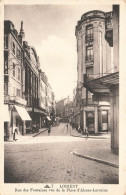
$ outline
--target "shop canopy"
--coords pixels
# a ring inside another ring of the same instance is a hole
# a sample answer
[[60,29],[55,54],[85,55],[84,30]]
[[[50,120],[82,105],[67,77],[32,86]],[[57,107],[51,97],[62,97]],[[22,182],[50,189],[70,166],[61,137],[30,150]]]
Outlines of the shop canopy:
[[105,76],[94,79],[92,79],[89,81],[87,80],[86,82],[86,76],[85,78],[84,87],[87,88],[90,92],[100,94],[100,93],[103,94],[110,94],[110,87],[113,85],[119,84],[119,72],[114,72],[116,73],[112,73]]
[[8,105],[4,105],[4,109],[3,107],[4,111],[3,116],[3,120],[6,122],[10,122],[10,117],[8,107]]
[[24,107],[20,107],[16,105],[15,106],[15,107],[22,120],[32,120],[28,113]]

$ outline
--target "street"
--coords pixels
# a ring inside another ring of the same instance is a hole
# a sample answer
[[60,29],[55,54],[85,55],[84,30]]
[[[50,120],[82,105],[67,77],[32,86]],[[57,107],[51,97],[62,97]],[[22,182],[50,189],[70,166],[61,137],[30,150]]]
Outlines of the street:
[[73,183],[80,184],[78,183],[85,184],[118,184],[118,168],[113,167],[106,165],[73,155],[73,151],[77,149],[85,149],[83,150],[91,149],[95,146],[103,148],[105,144],[110,144],[110,140],[91,139],[87,139],[87,140],[83,138],[70,136],[71,132],[71,127],[69,126],[67,131],[66,124],[63,123],[56,127],[52,127],[50,135],[49,136],[47,131],[44,132],[35,137],[31,137],[31,139],[24,141],[26,142],[21,142],[5,143],[5,183]]

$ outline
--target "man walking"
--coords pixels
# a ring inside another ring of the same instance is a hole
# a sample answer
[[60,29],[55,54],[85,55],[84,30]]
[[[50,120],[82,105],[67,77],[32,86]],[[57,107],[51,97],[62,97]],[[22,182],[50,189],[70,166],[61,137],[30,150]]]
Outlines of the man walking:
[[48,122],[48,135],[50,135],[51,128],[51,124],[49,120]]

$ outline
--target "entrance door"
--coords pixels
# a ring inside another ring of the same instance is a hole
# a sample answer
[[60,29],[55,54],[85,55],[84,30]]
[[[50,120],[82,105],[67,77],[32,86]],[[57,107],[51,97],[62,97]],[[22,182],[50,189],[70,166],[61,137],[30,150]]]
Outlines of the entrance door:
[[86,125],[88,128],[90,133],[91,131],[93,134],[94,130],[94,112],[86,112]]
[[106,110],[102,110],[102,131],[107,131],[108,127],[108,111]]

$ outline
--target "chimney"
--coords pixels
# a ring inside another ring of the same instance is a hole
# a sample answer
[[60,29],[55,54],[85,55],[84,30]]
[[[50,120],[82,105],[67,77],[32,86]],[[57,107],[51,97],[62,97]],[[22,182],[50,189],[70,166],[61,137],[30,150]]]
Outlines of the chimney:
[[25,38],[25,34],[23,28],[23,21],[21,21],[21,23],[20,34],[22,37],[23,40]]

